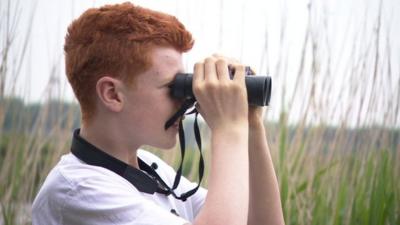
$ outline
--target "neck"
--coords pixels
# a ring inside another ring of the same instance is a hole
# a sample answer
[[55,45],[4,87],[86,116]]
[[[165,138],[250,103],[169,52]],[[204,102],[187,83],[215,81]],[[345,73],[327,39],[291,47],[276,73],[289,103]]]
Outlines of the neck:
[[83,125],[80,131],[80,136],[93,145],[110,155],[136,168],[139,168],[137,158],[137,151],[140,145],[134,145],[127,142],[126,134],[121,130],[113,128],[113,126],[107,126],[107,124],[101,123],[92,123],[89,125]]

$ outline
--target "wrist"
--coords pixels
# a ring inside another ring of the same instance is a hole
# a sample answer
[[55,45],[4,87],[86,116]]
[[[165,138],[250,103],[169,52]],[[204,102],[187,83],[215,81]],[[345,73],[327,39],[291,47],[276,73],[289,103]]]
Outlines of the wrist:
[[230,132],[230,131],[234,132],[238,132],[246,130],[248,130],[249,124],[249,122],[247,118],[239,120],[233,120],[225,121],[227,120],[217,123],[215,123],[215,126],[210,127],[211,131],[214,132]]
[[214,159],[226,159],[226,153],[230,153],[235,152],[235,155],[241,155],[241,158],[245,157],[248,153],[248,146],[249,136],[248,125],[242,127],[238,126],[228,127],[221,127],[217,129],[212,130],[211,134],[212,150]]
[[249,130],[260,129],[264,129],[264,123],[262,117],[251,117],[253,118],[249,118]]
[[249,131],[249,126],[247,122],[243,122],[245,123],[236,124],[232,124],[227,126],[218,126],[213,129],[211,131],[214,137],[222,137],[232,139],[237,139],[238,141],[244,138],[246,139],[248,135]]

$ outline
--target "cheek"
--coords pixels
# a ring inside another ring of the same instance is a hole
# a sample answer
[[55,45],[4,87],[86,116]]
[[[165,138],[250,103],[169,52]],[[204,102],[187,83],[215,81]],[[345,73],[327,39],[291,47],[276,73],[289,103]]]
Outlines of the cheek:
[[169,110],[170,111],[176,108],[176,100],[171,97],[170,94],[170,90],[168,89],[161,91],[159,97],[159,101],[158,101],[160,105],[163,109],[167,111],[166,113],[170,113]]
[[152,124],[152,127],[156,126],[162,128],[167,120],[178,110],[177,105],[174,99],[170,95],[170,88],[164,88],[162,89],[158,89],[151,92],[145,93],[147,94],[146,99],[143,99],[142,104],[145,109],[143,113],[146,118],[146,124]]
[[170,117],[173,110],[174,111],[175,110],[174,105],[174,103],[171,97],[165,93],[160,93],[159,91],[158,95],[154,95],[152,98],[153,100],[151,108],[151,113],[153,117],[153,119],[158,121],[160,120],[164,120],[169,119],[165,117]]

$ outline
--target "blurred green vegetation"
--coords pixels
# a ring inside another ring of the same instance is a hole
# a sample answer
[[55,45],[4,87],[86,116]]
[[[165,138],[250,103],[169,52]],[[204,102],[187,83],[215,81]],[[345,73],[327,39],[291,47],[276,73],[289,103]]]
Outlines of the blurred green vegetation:
[[[331,30],[336,32],[350,34],[346,28],[327,27],[331,22],[326,15],[329,6],[312,0],[308,5],[308,21],[304,28],[305,37],[297,37],[302,44],[298,55],[293,54],[289,47],[293,39],[286,28],[287,12],[283,10],[278,34],[266,33],[261,63],[274,79],[279,81],[273,90],[274,99],[281,99],[281,107],[270,106],[278,121],[265,120],[265,125],[272,158],[278,179],[286,224],[293,225],[327,224],[332,225],[345,224],[378,225],[400,225],[400,142],[399,138],[400,84],[397,57],[398,49],[393,48],[388,24],[395,22],[382,18],[382,0],[377,8],[369,8],[370,3],[360,3],[360,7],[365,7],[365,14],[361,24],[356,23],[359,18],[349,17],[349,27],[354,26],[353,35],[346,36],[343,40],[329,36]],[[19,24],[23,4],[19,1],[0,1],[0,218],[0,225],[30,224],[30,208],[37,191],[51,169],[64,153],[68,153],[73,129],[79,126],[80,114],[78,104],[64,102],[57,79],[60,64],[49,65],[49,81],[40,103],[31,103],[22,98],[13,97],[29,94],[16,92],[16,83],[21,75],[21,65],[33,63],[38,59],[30,58],[29,48],[34,8],[22,30]],[[193,181],[198,181],[198,154],[192,132],[192,121],[189,117],[184,124],[187,137],[186,158],[183,167],[183,174]],[[203,186],[207,187],[207,177],[210,161],[209,132],[205,124],[200,124],[206,165]],[[146,147],[176,168],[180,161],[179,145],[172,152]],[[270,56],[269,40],[278,37],[279,55]],[[335,55],[331,50],[338,47],[349,51],[349,55]],[[295,77],[294,87],[286,80]],[[276,57],[276,66],[270,61],[270,57]],[[296,71],[294,76],[288,76],[289,71]],[[368,24],[365,18],[372,18]],[[40,74],[32,74],[32,79]]]
[[[266,122],[266,130],[280,186],[283,210],[287,224],[399,224],[400,218],[399,140],[400,130],[380,127],[346,128],[341,127],[288,125],[286,121],[287,114],[282,113],[279,123]],[[79,109],[76,104],[52,101],[47,104],[24,104],[20,99],[8,99],[8,108],[1,131],[0,148],[1,181],[0,186],[0,197],[4,224],[22,224],[29,223],[29,218],[24,222],[19,221],[21,212],[29,213],[29,206],[49,171],[62,154],[68,153],[72,130],[79,126]],[[189,117],[185,122],[186,140],[187,138],[186,156],[183,166],[183,174],[193,181],[197,181],[199,155],[191,129],[193,121]],[[147,148],[177,168],[180,161],[180,153],[178,145],[173,151],[169,151]],[[202,122],[200,126],[204,147],[203,151],[206,163],[206,174],[202,184],[206,187],[210,158],[209,142],[207,144],[208,129]]]

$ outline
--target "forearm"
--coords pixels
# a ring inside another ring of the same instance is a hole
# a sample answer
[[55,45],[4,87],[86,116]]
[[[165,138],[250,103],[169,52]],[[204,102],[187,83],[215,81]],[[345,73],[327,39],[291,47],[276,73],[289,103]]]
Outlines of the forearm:
[[203,207],[195,221],[195,224],[202,224],[206,221],[207,225],[216,224],[246,224],[248,216],[249,188],[248,141],[248,129],[230,129],[227,131],[217,131],[212,133],[212,157],[209,180],[208,187],[208,193]]
[[259,122],[251,124],[249,131],[249,156],[250,166],[249,164],[250,172],[250,196],[248,224],[284,224],[282,209],[279,190],[279,186],[277,180],[266,137],[267,136],[261,119]]

